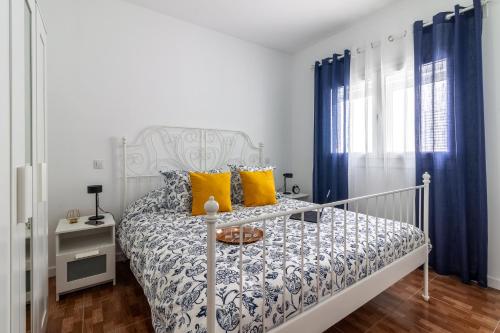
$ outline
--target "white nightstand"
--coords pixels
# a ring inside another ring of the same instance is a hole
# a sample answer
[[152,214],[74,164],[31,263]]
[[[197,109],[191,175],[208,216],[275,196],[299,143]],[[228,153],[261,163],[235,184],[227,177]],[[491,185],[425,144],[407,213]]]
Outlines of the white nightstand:
[[59,295],[71,291],[111,281],[115,284],[115,222],[111,214],[104,214],[104,224],[96,226],[85,224],[89,216],[80,217],[77,223],[71,224],[65,219],[60,220],[55,232],[56,236],[56,300],[59,300]]
[[286,198],[300,200],[304,200],[308,198],[309,196],[310,195],[306,193],[302,193],[294,194],[295,193],[287,194],[283,194],[281,191],[280,193],[281,195]]

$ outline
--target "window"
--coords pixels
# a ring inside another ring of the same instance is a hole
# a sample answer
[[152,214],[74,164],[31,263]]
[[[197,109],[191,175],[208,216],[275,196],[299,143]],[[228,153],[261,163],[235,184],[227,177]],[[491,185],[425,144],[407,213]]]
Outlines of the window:
[[373,153],[374,147],[374,128],[375,124],[374,105],[374,99],[372,93],[372,83],[363,80],[352,85],[350,89],[350,102],[349,145],[349,151],[353,153]]
[[[384,153],[401,154],[414,151],[414,99],[413,76],[409,76],[406,71],[394,71],[380,79],[382,73],[378,72],[372,75],[377,80],[359,81],[351,86],[350,105],[350,152],[364,154],[380,154]],[[383,83],[382,87],[379,82]]]
[[[380,70],[367,74],[370,79],[351,82],[348,119],[348,149],[350,153],[375,155],[386,154],[396,156],[415,152],[415,104],[414,77],[413,73],[404,69],[393,70],[386,74]],[[434,62],[422,66],[421,127],[421,151],[426,152],[445,152],[449,150],[448,126],[448,93],[446,69],[447,65],[446,59]],[[344,122],[343,88],[338,90],[339,125]],[[344,142],[344,128],[337,128],[339,152],[343,152]]]
[[[345,141],[344,143],[345,137],[344,133],[345,129],[344,127],[346,114],[345,114],[344,91],[344,87],[342,86],[337,89],[337,114],[338,118],[337,123],[337,128],[336,132],[331,128],[332,133],[337,133],[337,153],[344,153]],[[334,139],[332,135],[331,146],[331,152],[334,153]],[[332,109],[333,98],[330,101],[331,105],[330,108]],[[334,123],[332,118],[330,123],[332,127]],[[333,96],[333,90],[329,93]],[[333,112],[329,115],[333,118]]]
[[[345,153],[344,149],[345,145],[344,140],[345,137],[344,132],[345,112],[344,93],[344,86],[338,88],[337,93],[337,110],[338,114],[337,129],[337,135],[338,133],[337,142],[337,151],[340,153]],[[332,146],[333,148],[333,141]]]
[[415,151],[414,130],[415,107],[414,80],[413,75],[409,75],[404,71],[397,71],[385,77],[385,108],[382,112],[385,119],[384,151],[388,153],[401,154]]
[[442,60],[422,65],[422,85],[421,98],[422,102],[421,109],[421,152],[445,152],[449,150],[448,133],[448,102],[447,98],[448,94],[447,79],[447,59]]

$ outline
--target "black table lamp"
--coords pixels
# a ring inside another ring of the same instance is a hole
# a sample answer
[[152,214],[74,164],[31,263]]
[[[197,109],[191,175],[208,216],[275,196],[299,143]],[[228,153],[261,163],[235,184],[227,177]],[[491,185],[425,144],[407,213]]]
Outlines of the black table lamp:
[[293,174],[291,173],[285,173],[283,174],[284,180],[284,189],[283,194],[291,194],[291,192],[287,191],[286,187],[286,182],[287,178],[293,178]]
[[87,191],[90,195],[91,194],[95,193],[96,197],[96,203],[95,212],[95,216],[91,216],[90,215],[89,220],[94,221],[104,219],[104,216],[102,215],[98,215],[99,203],[99,196],[98,196],[102,191],[102,185],[90,185],[87,187]]

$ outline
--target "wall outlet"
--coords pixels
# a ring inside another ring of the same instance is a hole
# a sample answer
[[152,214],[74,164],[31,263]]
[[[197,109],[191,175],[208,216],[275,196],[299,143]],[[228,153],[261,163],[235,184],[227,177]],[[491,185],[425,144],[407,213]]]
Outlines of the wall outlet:
[[104,169],[103,160],[94,160],[93,163],[93,168],[96,169]]

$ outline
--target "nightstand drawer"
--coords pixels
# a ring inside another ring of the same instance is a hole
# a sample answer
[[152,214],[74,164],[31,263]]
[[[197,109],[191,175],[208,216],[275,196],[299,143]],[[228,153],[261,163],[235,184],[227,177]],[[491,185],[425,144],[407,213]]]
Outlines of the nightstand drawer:
[[56,285],[57,293],[62,293],[107,281],[113,280],[115,276],[115,267],[114,263],[115,249],[115,245],[109,245],[90,250],[86,249],[83,251],[59,255],[56,258],[58,268],[56,274]]
[[67,262],[67,275],[66,280],[69,282],[97,275],[104,274],[107,272],[107,265],[106,261],[107,257],[105,253],[100,253],[96,250],[98,254],[91,256],[87,256],[84,258],[77,258],[73,261]]

